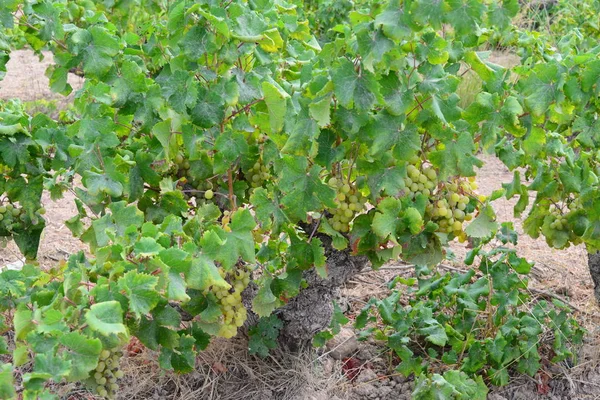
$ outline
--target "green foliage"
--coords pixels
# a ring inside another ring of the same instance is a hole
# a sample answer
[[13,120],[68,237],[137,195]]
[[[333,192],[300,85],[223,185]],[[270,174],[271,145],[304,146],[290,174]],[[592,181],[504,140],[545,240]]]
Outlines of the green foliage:
[[268,356],[269,351],[277,347],[277,340],[280,331],[283,326],[283,322],[274,314],[267,317],[260,318],[257,324],[249,329],[249,353],[258,355],[263,358]]
[[[484,381],[500,386],[507,384],[512,371],[534,376],[546,361],[555,362],[574,358],[574,346],[581,343],[583,331],[570,315],[569,307],[557,300],[531,302],[526,277],[533,265],[503,246],[486,251],[481,246],[472,250],[465,261],[470,265],[477,256],[480,262],[478,270],[472,269],[462,273],[449,273],[429,272],[414,279],[395,278],[390,284],[393,293],[385,299],[372,299],[356,319],[356,328],[364,329],[361,333],[362,338],[373,335],[377,339],[385,341],[399,359],[397,370],[407,376],[413,374],[418,377],[413,396],[424,399],[437,398],[485,398],[487,391]],[[440,374],[429,375],[427,371],[444,369],[444,365],[457,369]],[[551,332],[552,343],[544,338]],[[400,300],[402,296],[409,296],[407,301]],[[505,233],[499,239],[507,238]]]
[[488,390],[482,378],[478,376],[473,379],[463,372],[454,370],[448,370],[442,375],[438,374],[434,374],[430,377],[422,375],[417,379],[413,396],[414,400],[449,399],[462,399],[485,400],[487,397]]
[[[64,224],[91,249],[91,257],[77,255],[45,272],[29,264],[21,271],[0,272],[1,311],[13,316],[8,328],[15,331],[14,366],[33,354],[34,368],[24,380],[24,394],[32,398],[48,396],[47,381],[84,380],[101,395],[113,397],[113,387],[91,381],[103,351],[118,349],[134,335],[147,347],[160,352],[160,366],[183,373],[194,369],[194,354],[206,347],[211,336],[233,337],[248,315],[240,296],[253,278],[257,288],[251,310],[269,322],[256,331],[253,348],[264,355],[273,342],[277,323],[269,316],[304,287],[302,272],[313,267],[325,277],[328,251],[315,233],[331,236],[334,248],[369,257],[374,267],[399,257],[425,268],[439,263],[450,240],[485,240],[499,229],[489,200],[476,194],[474,180],[480,150],[494,151],[510,169],[523,168],[526,185],[515,172],[515,180],[504,187],[507,197],[518,196],[517,213],[527,209],[530,190],[538,193],[524,227],[531,236],[543,234],[554,248],[584,242],[590,250],[599,248],[597,99],[598,49],[576,32],[566,35],[553,48],[541,33],[519,32],[510,24],[518,9],[516,1],[445,1],[300,2],[130,1],[100,2],[4,1],[0,7],[0,79],[12,49],[28,47],[37,52],[52,51],[55,62],[47,71],[53,91],[70,94],[69,70],[86,76],[84,86],[75,94],[75,104],[59,123],[42,111],[31,117],[17,101],[0,105],[0,208],[0,236],[14,239],[25,256],[34,260],[45,222],[41,198],[46,189],[55,200],[68,190],[75,194],[78,213]],[[434,276],[420,278],[414,308],[431,317],[424,319],[400,307],[394,297],[376,304],[389,325],[398,312],[414,323],[413,330],[396,329],[396,347],[406,356],[400,342],[417,335],[439,349],[462,341],[474,355],[482,339],[456,339],[447,325],[464,336],[468,334],[432,304],[436,299],[464,309],[476,325],[485,303],[473,276]],[[528,265],[506,251],[497,261],[481,268],[481,281],[510,296],[495,315],[517,315],[516,324],[528,340],[538,335],[520,313],[522,293],[513,281]],[[498,35],[521,54],[523,65],[508,70],[489,62],[481,47]],[[432,377],[445,390],[470,393],[478,382],[453,373]],[[467,68],[482,80],[473,101],[462,102],[457,92]],[[9,398],[12,366],[2,365],[0,388]],[[533,350],[525,356],[521,370],[531,372],[537,363]],[[462,372],[473,375],[481,369],[464,359]],[[414,372],[423,367],[412,357],[403,369]],[[503,372],[510,361],[486,360]],[[563,331],[571,322],[558,324],[562,310],[550,319]],[[508,344],[520,337],[512,331],[503,334]],[[550,315],[552,310],[541,304],[537,314]],[[181,322],[181,311],[192,316],[193,322]],[[489,328],[496,332],[505,325],[493,323]]]

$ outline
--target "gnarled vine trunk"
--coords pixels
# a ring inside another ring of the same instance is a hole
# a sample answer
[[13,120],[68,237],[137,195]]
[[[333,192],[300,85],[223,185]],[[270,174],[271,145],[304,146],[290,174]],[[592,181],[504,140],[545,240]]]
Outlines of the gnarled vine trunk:
[[588,253],[588,263],[589,269],[592,279],[594,283],[594,293],[596,298],[599,303],[600,301],[600,251],[595,253]]
[[[284,322],[284,326],[280,333],[280,343],[290,349],[294,350],[309,342],[315,334],[329,327],[333,313],[333,302],[341,286],[369,264],[366,256],[353,256],[349,249],[339,251],[333,248],[329,237],[324,235],[318,235],[325,248],[327,275],[326,279],[321,278],[314,268],[304,272],[304,278],[308,282],[308,287],[300,291],[299,295],[292,299],[284,306],[274,312]],[[244,302],[248,307],[257,289],[247,290],[244,294]],[[252,314],[249,307],[249,324],[257,320],[257,316]]]

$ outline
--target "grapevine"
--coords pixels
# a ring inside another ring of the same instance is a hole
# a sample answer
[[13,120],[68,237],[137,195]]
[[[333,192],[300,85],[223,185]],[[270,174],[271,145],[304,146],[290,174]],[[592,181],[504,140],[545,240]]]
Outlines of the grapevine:
[[[449,241],[486,241],[500,228],[491,203],[500,196],[519,197],[515,214],[527,213],[523,227],[530,236],[542,236],[557,249],[582,242],[590,252],[600,249],[600,216],[597,114],[598,41],[571,29],[580,16],[570,11],[552,31],[566,33],[558,40],[513,26],[519,3],[514,0],[304,2],[251,2],[129,1],[97,2],[24,0],[3,3],[0,9],[0,79],[11,50],[25,48],[54,54],[54,64],[46,71],[53,91],[70,94],[69,72],[85,77],[85,84],[77,91],[67,119],[56,121],[43,113],[30,116],[17,101],[0,105],[0,235],[13,238],[28,260],[34,260],[44,225],[43,192],[56,200],[69,190],[76,198],[77,213],[64,223],[91,250],[43,271],[29,263],[20,271],[0,272],[12,285],[0,285],[1,308],[16,343],[33,357],[35,379],[23,379],[23,397],[50,398],[50,381],[88,381],[101,397],[116,396],[120,350],[132,336],[159,354],[160,367],[183,373],[195,369],[195,354],[205,349],[211,336],[234,337],[252,312],[271,330],[258,341],[261,354],[271,348],[282,327],[274,312],[304,293],[310,273],[326,279],[332,253],[378,267],[397,258],[427,269],[443,261]],[[487,198],[478,195],[475,182],[481,150],[496,154],[515,173],[514,180]],[[521,66],[504,68],[490,62],[484,44],[498,39],[521,57]],[[482,89],[463,110],[457,90],[467,71],[479,75]],[[14,388],[13,364],[0,364],[0,388]],[[251,306],[242,303],[242,293],[252,284]],[[581,27],[592,36],[598,29],[587,23]],[[59,372],[47,371],[47,365],[65,365]],[[117,335],[120,345],[105,345]],[[429,378],[421,377],[424,392]],[[7,389],[7,399],[18,396]]]

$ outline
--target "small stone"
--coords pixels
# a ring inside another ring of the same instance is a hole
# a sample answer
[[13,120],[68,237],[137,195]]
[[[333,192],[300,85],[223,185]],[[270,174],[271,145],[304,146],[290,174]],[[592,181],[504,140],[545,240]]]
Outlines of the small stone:
[[372,393],[376,391],[376,389],[373,385],[366,383],[365,383],[355,387],[354,392],[357,395],[363,397],[361,398],[369,397]]
[[376,373],[372,370],[367,368],[362,370],[358,376],[357,375],[356,381],[358,384],[363,383],[374,383],[378,381],[378,377]]
[[329,357],[326,357],[323,362],[323,373],[327,376],[331,376],[333,373],[335,369],[336,365],[336,361]]
[[412,393],[413,389],[413,386],[411,382],[405,382],[401,384],[400,384],[396,387],[397,391],[402,394],[407,393]]
[[358,342],[354,333],[351,328],[342,328],[340,332],[325,345],[330,352],[330,356],[335,359],[340,360],[347,357],[351,356],[358,348]]
[[385,398],[391,394],[392,390],[392,388],[388,386],[381,386],[378,391],[378,394],[380,398]]

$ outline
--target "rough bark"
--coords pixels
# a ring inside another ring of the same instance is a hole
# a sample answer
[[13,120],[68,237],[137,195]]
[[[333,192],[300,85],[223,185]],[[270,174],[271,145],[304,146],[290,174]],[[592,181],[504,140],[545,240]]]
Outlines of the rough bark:
[[[319,239],[323,242],[327,261],[327,279],[320,278],[315,269],[305,270],[304,277],[308,284],[307,288],[302,290],[297,296],[275,312],[284,323],[284,327],[280,333],[280,343],[284,346],[293,350],[301,347],[310,341],[316,333],[327,328],[330,324],[333,313],[333,302],[342,286],[358,272],[368,265],[368,259],[363,256],[352,256],[348,249],[341,251],[335,250],[331,245],[331,238],[319,235]],[[256,289],[249,288],[244,294],[246,305],[250,305]],[[249,307],[249,324],[258,319],[251,313]]]
[[593,253],[595,254],[588,253],[588,263],[589,269],[594,285],[594,293],[596,298],[599,303],[600,301],[600,252]]

